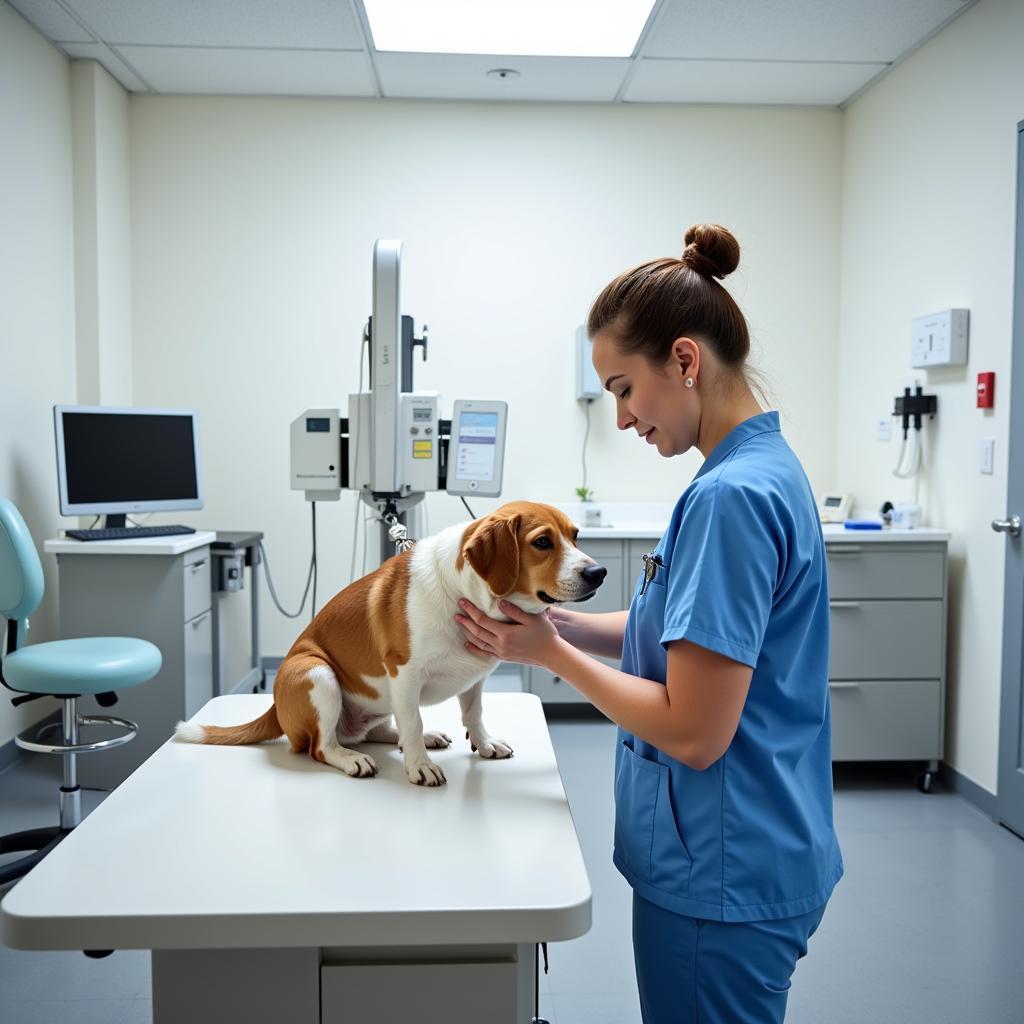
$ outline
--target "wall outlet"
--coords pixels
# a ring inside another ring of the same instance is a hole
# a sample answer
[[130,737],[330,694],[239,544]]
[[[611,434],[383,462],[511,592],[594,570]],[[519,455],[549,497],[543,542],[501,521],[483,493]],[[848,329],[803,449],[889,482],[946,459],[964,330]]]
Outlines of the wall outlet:
[[982,438],[979,443],[979,467],[980,473],[989,475],[993,474],[994,454],[994,439],[988,438]]
[[878,420],[877,427],[877,437],[880,442],[890,442],[892,430],[892,418],[887,416]]
[[965,365],[967,361],[968,325],[968,309],[950,309],[914,319],[912,325],[911,367],[918,368],[957,365]]

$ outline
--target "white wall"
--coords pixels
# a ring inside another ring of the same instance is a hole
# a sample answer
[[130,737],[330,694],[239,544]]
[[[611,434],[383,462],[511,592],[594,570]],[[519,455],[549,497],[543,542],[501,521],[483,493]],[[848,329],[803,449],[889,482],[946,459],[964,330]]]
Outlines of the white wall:
[[[9,7],[0,3],[0,290],[0,493],[18,505],[38,546],[59,524],[50,404],[74,399],[75,368],[71,150],[71,120],[68,61]],[[55,705],[49,699],[13,710],[8,691],[0,689],[0,745]],[[46,592],[42,606],[32,618],[32,641],[56,639],[56,565],[44,558]]]
[[[929,449],[921,497],[929,521],[952,530],[947,761],[986,790],[996,790],[1005,538],[990,531],[990,521],[1006,513],[1017,121],[1024,119],[1024,5],[1017,0],[981,0],[846,110],[843,133],[842,276],[837,481],[872,511],[885,499],[910,500],[909,485],[890,476],[898,446],[876,441],[876,421],[891,412],[893,399],[908,376],[911,318],[954,306],[971,309],[968,368],[918,372],[926,392],[938,395],[938,417],[928,425]],[[975,408],[976,373],[987,369],[997,372],[995,410]],[[995,439],[995,473],[985,477],[978,472],[978,443],[982,437]]]
[[[289,488],[288,423],[310,405],[341,405],[357,387],[359,340],[371,303],[371,252],[375,238],[401,238],[404,310],[430,327],[429,362],[416,364],[416,388],[441,390],[445,416],[454,398],[506,398],[511,406],[504,500],[525,496],[569,501],[581,480],[582,411],[573,398],[573,335],[597,293],[615,274],[638,261],[681,252],[683,231],[694,221],[717,220],[733,229],[742,247],[740,272],[726,281],[750,320],[760,363],[773,383],[786,431],[818,489],[834,484],[841,113],[834,111],[693,107],[544,106],[312,100],[132,97],[131,134],[135,401],[143,405],[194,405],[200,413],[207,506],[202,513],[162,517],[223,529],[263,529],[279,591],[290,608],[297,605],[309,552],[309,506]],[[594,407],[588,481],[599,499],[674,500],[699,465],[699,454],[668,463],[630,436],[617,435],[608,397]],[[321,602],[347,582],[353,529],[352,494],[339,504],[318,506]],[[303,625],[279,615],[264,601],[264,654],[283,655]],[[432,530],[464,517],[458,500],[437,494],[428,498]],[[477,498],[478,514],[499,503]]]
[[[0,288],[0,492],[20,508],[40,552],[45,576],[45,599],[31,621],[31,642],[58,639],[58,580],[54,556],[42,554],[42,542],[70,523],[59,516],[51,407],[56,403],[93,402],[131,404],[130,260],[128,223],[127,94],[106,72],[91,62],[72,64],[4,2],[0,7]],[[13,710],[5,690],[0,693],[0,746],[57,706],[49,698]]]

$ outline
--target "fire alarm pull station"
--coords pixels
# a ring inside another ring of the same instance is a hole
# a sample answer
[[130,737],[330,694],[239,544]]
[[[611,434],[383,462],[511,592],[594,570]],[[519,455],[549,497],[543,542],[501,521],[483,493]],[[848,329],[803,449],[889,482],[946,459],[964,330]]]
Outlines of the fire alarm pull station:
[[977,408],[994,408],[994,396],[995,372],[980,372],[977,376]]

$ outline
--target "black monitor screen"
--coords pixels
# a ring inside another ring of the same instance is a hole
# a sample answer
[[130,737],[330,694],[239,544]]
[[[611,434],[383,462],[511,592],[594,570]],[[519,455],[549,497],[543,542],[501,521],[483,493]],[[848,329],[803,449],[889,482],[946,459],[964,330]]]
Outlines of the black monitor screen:
[[198,498],[198,489],[192,415],[63,412],[62,419],[68,502],[73,505],[121,502],[167,501]]

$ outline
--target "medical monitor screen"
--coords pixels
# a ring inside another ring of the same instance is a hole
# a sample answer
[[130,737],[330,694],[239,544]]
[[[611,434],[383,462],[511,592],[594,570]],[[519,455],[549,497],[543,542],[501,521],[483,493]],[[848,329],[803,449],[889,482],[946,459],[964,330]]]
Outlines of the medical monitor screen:
[[189,411],[165,410],[115,410],[96,407],[56,407],[55,418],[61,514],[199,509],[203,507],[198,463],[195,414]]
[[468,480],[489,481],[494,478],[496,447],[498,435],[498,414],[491,412],[463,412],[461,416],[455,463],[455,476],[457,480]]

